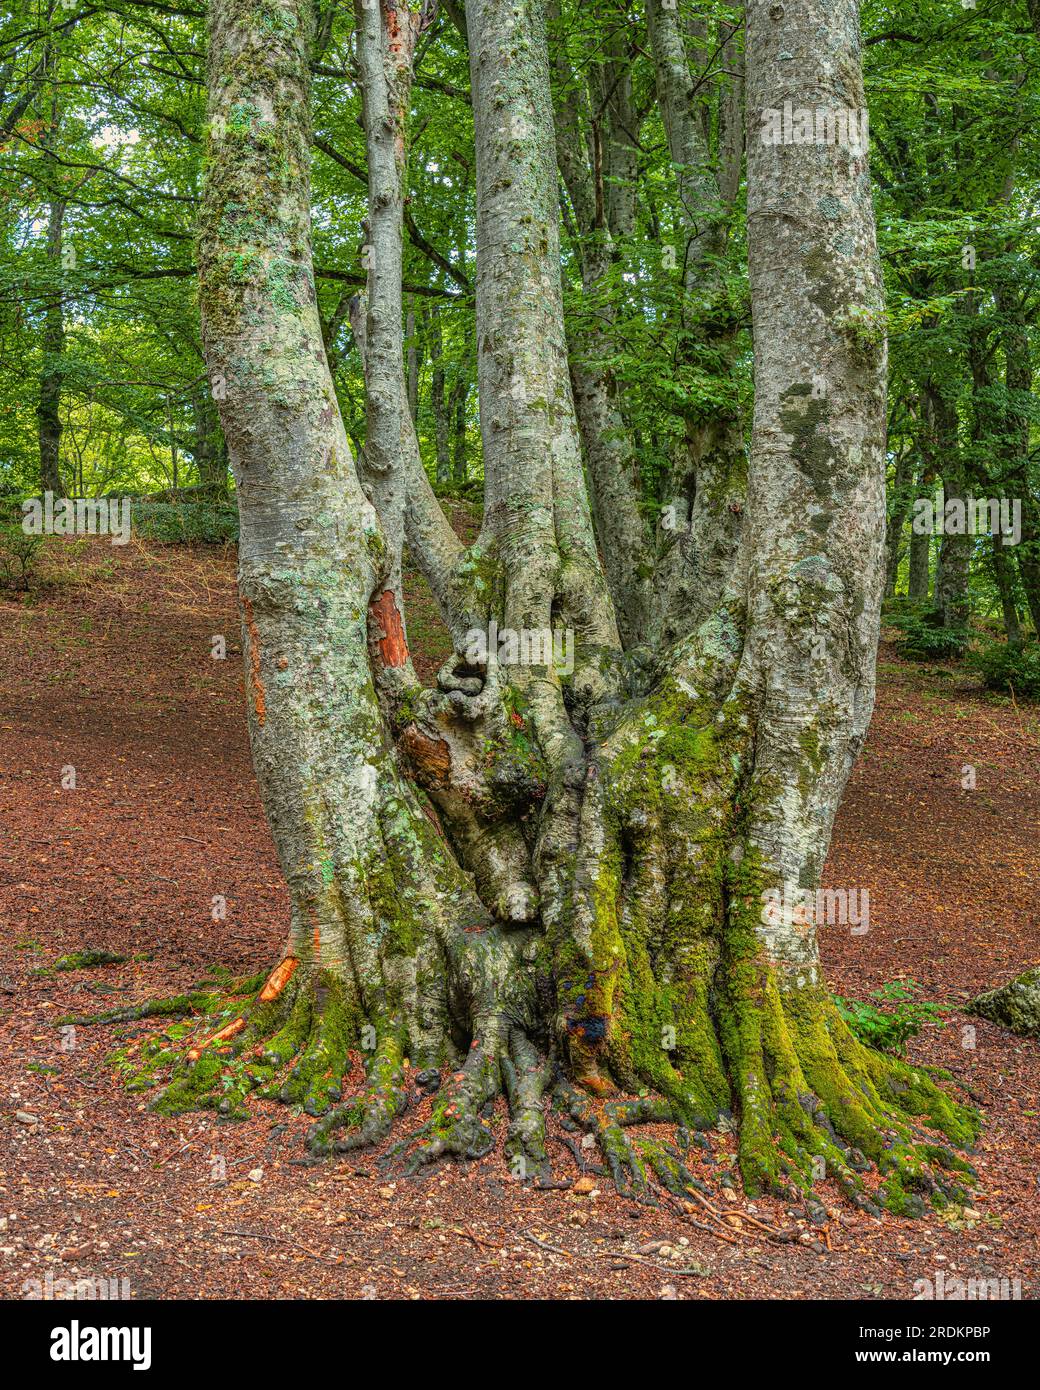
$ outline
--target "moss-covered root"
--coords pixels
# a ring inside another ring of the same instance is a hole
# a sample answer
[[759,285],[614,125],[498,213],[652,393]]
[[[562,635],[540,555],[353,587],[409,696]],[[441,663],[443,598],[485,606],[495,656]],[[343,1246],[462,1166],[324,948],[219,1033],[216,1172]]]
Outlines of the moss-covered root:
[[518,1027],[510,1031],[509,1052],[501,1058],[501,1074],[510,1113],[510,1124],[506,1142],[506,1154],[513,1176],[522,1181],[533,1179],[544,1184],[551,1180],[550,1164],[546,1144],[545,1092],[552,1072],[551,1060],[541,1055],[524,1033]]
[[229,1118],[245,1117],[244,1100],[250,1092],[296,1104],[317,1117],[342,1096],[342,1081],[351,1068],[350,1049],[357,1042],[360,1024],[350,991],[325,971],[304,964],[288,954],[271,973],[243,979],[230,979],[221,989],[200,991],[67,1021],[83,1023],[121,1023],[156,1017],[194,1020],[194,1024],[176,1024],[142,1043],[131,1042],[114,1053],[113,1061],[128,1087],[139,1091],[167,1082],[150,1105],[158,1113],[177,1114],[196,1109],[215,1109]]
[[413,1174],[426,1165],[446,1156],[473,1159],[485,1157],[494,1146],[495,1138],[487,1119],[493,1102],[502,1091],[502,1059],[509,1054],[510,1023],[503,1015],[494,1014],[478,1017],[468,1056],[461,1069],[453,1074],[444,1088],[438,1090],[429,1120],[390,1148],[382,1161],[387,1165],[404,1156],[406,1173]]
[[[363,1093],[330,1110],[310,1130],[307,1137],[307,1146],[312,1156],[318,1158],[376,1145],[389,1136],[394,1122],[407,1108],[409,1095],[404,1064],[404,1051],[400,1029],[391,1023],[383,1029],[367,1069],[367,1084]],[[347,1133],[337,1135],[337,1131],[346,1129]]]
[[155,1017],[175,1019],[210,1014],[222,1008],[229,997],[252,994],[259,989],[267,977],[265,972],[252,977],[231,978],[223,990],[200,989],[181,994],[89,1014],[65,1016],[55,1020],[55,1026],[95,1026],[128,1023]]
[[[868,1050],[851,1034],[827,993],[815,986],[781,990],[776,975],[758,960],[732,963],[720,1019],[724,1050],[738,1096],[740,1112],[739,1165],[749,1194],[769,1190],[786,1197],[811,1188],[814,1179],[834,1178],[852,1202],[876,1214],[881,1206],[908,1216],[924,1212],[926,1197],[936,1206],[967,1197],[957,1176],[975,1177],[969,1164],[948,1145],[920,1128],[920,1120],[961,1149],[973,1144],[980,1123],[974,1112],[952,1100],[921,1072],[897,1060]],[[866,1195],[862,1175],[874,1164],[884,1180],[874,1195]]]
[[647,1138],[631,1138],[627,1132],[630,1127],[642,1124],[671,1124],[676,1121],[673,1108],[665,1098],[650,1095],[628,1100],[599,1100],[582,1093],[561,1077],[556,1083],[554,1095],[557,1105],[573,1121],[594,1137],[619,1195],[652,1204],[654,1200],[651,1177],[655,1176],[665,1190],[679,1197],[687,1196],[690,1188],[705,1190],[685,1164],[681,1150],[687,1139],[686,1130],[680,1125],[676,1128],[678,1147]]

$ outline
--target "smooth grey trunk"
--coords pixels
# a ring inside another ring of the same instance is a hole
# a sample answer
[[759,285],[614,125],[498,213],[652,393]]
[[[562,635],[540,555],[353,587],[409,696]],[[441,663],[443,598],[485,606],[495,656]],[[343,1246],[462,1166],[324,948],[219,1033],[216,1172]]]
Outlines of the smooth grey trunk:
[[[825,145],[773,145],[753,134],[748,143],[748,235],[755,350],[755,414],[748,495],[749,633],[742,657],[742,678],[761,702],[755,735],[750,837],[776,882],[811,889],[819,883],[838,803],[871,718],[884,572],[886,369],[885,305],[866,153]],[[856,0],[811,0],[781,7],[764,0],[747,4],[748,129],[761,131],[763,111],[793,106],[863,108],[859,14]],[[768,949],[795,984],[813,981],[819,971],[815,928],[786,924],[761,929]]]

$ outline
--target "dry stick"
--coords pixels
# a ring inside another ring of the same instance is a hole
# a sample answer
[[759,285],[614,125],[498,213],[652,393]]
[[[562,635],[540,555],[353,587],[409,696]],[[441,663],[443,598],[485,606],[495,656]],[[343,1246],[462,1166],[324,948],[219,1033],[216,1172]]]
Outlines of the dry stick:
[[476,1244],[496,1251],[500,1249],[502,1242],[495,1243],[482,1238],[463,1228],[459,1227],[451,1227],[450,1230],[455,1234],[471,1240]]
[[213,1231],[220,1234],[287,1244],[292,1247],[301,1250],[310,1257],[320,1262],[339,1267],[343,1262],[343,1255],[335,1259],[330,1259],[289,1238],[265,1233],[218,1227],[215,1223],[207,1223]]
[[625,1252],[596,1252],[592,1258],[630,1261],[637,1262],[670,1274],[682,1277],[705,1277],[701,1271],[681,1268],[660,1263],[641,1256]]
[[536,1246],[544,1250],[570,1258],[574,1258],[571,1252],[541,1240],[535,1236],[528,1230],[522,1230],[523,1237]]
[[191,1141],[185,1141],[178,1149],[172,1152],[153,1166],[153,1170],[157,1170],[192,1146]]
[[[791,1237],[787,1234],[769,1226],[745,1212],[740,1214],[742,1219],[757,1227],[771,1238],[781,1242],[787,1242]],[[732,1231],[734,1229],[724,1218],[720,1212],[699,1193],[693,1187],[686,1190],[704,1207],[706,1211],[728,1231]]]

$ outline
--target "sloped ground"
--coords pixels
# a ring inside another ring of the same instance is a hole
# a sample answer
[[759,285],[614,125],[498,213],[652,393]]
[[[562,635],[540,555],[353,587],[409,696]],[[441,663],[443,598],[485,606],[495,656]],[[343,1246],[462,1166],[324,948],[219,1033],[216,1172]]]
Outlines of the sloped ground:
[[[834,989],[862,999],[886,981],[910,976],[955,1012],[910,1044],[911,1059],[944,1065],[965,1084],[990,1117],[977,1155],[982,1187],[973,1209],[951,1221],[864,1218],[826,1195],[830,1221],[821,1229],[778,1202],[725,1195],[733,1140],[717,1135],[699,1164],[716,1212],[643,1207],[603,1190],[530,1192],[513,1182],[499,1152],[473,1166],[441,1165],[416,1180],[382,1172],[369,1154],[310,1168],[294,1166],[308,1121],[273,1103],[255,1102],[247,1123],[222,1125],[210,1114],[161,1119],[119,1086],[104,1059],[116,1041],[110,1028],[57,1033],[53,1019],[184,990],[216,963],[245,975],[274,961],[282,941],[287,904],[248,762],[231,551],[134,545],[120,551],[100,542],[60,550],[55,577],[33,600],[0,599],[0,1295],[15,1299],[84,1279],[114,1280],[131,1297],[572,1298],[913,1297],[919,1279],[1019,1279],[1023,1298],[1034,1297],[1040,1242],[1038,1047],[955,1011],[971,994],[1040,960],[1040,717],[978,693],[967,678],[946,668],[912,669],[884,652],[878,713],[840,817],[826,883],[869,893],[870,931],[828,927],[823,945]],[[428,596],[415,589],[410,631],[429,678],[444,651]],[[129,956],[123,965],[54,973],[57,958],[91,947]],[[578,1177],[572,1154],[555,1143],[557,1177]],[[226,899],[226,920],[211,920],[214,898]],[[212,658],[214,636],[226,638],[226,660]],[[965,766],[975,767],[975,790],[962,788]]]

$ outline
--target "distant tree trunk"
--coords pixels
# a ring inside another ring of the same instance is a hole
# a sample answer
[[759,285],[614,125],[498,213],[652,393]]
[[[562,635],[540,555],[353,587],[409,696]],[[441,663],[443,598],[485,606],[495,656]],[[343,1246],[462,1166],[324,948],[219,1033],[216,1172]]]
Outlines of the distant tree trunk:
[[65,333],[63,299],[60,283],[63,272],[63,224],[66,208],[64,200],[54,199],[50,202],[47,238],[47,252],[51,275],[59,288],[46,300],[41,344],[43,361],[37,410],[41,489],[61,496],[60,456],[62,431],[61,402],[64,369]]
[[[1040,638],[1040,514],[1031,480],[1030,455],[1030,404],[1032,389],[1033,366],[1023,307],[1013,290],[1001,286],[997,292],[997,301],[1005,326],[1002,333],[1002,345],[1004,349],[1007,408],[1003,429],[1006,476],[1015,496],[1021,502],[1022,534],[1016,550],[1016,557],[1025,597],[1035,632]],[[1040,8],[1040,0],[1033,0],[1034,4]]]
[[[786,895],[818,887],[838,801],[870,718],[883,577],[885,368],[882,288],[866,159],[825,145],[749,149],[749,261],[755,321],[756,405],[746,531],[718,605],[695,634],[656,651],[652,671],[625,661],[593,529],[568,368],[558,242],[559,213],[544,17],[537,0],[469,0],[466,11],[476,148],[477,344],[486,505],[479,538],[465,550],[442,543],[408,415],[401,343],[400,230],[412,54],[429,12],[390,1],[355,11],[369,178],[370,260],[363,351],[368,402],[364,480],[350,454],[322,347],[308,238],[308,6],[283,0],[284,24],[234,0],[210,0],[211,147],[198,253],[206,362],[229,383],[221,411],[239,492],[241,597],[250,736],[258,783],[291,899],[287,946],[264,986],[230,1008],[224,1028],[187,1050],[158,1106],[170,1112],[209,1103],[234,1112],[251,1088],[298,1102],[318,1118],[308,1138],[315,1156],[383,1139],[418,1087],[436,1092],[429,1121],[405,1142],[413,1167],[446,1154],[482,1156],[495,1142],[483,1111],[503,1091],[511,1114],[506,1146],[515,1178],[547,1175],[546,1093],[597,1141],[618,1190],[646,1194],[651,1176],[679,1194],[694,1180],[678,1153],[629,1127],[647,1119],[689,1130],[737,1115],[739,1165],[749,1191],[807,1192],[820,1158],[851,1199],[869,1206],[857,1171],[871,1158],[886,1174],[876,1200],[903,1212],[936,1186],[943,1149],[918,1145],[912,1114],[966,1143],[975,1124],[922,1073],[862,1046],[845,1025],[821,979],[815,916]],[[750,110],[861,99],[858,8],[849,0],[804,0],[794,11],[752,0],[747,31]],[[403,620],[399,567],[404,539],[432,579],[455,649],[429,690],[414,679]],[[343,1104],[339,1093],[357,1046],[366,1053],[366,1087]],[[248,285],[228,271],[243,243],[250,245]],[[857,320],[855,336],[820,306],[836,302]],[[822,368],[830,386],[821,403],[810,383]],[[227,116],[252,111],[248,137]]]
[[[907,596],[910,600],[921,603],[927,602],[930,594],[931,581],[930,570],[931,548],[931,533],[911,528],[909,551]],[[931,494],[921,493],[922,497]]]
[[452,423],[452,478],[455,483],[464,483],[467,479],[468,466],[467,451],[467,405],[470,387],[468,379],[461,379],[456,385],[451,395],[450,408]]
[[[964,628],[970,616],[969,578],[973,539],[965,530],[951,530],[948,525],[942,534],[935,580],[934,606],[944,628]],[[959,445],[957,411],[935,384],[929,383],[926,389],[925,429],[929,436],[929,453],[935,460],[944,485],[944,503],[965,502],[970,490]]]
[[[688,415],[685,424],[685,447],[676,452],[666,488],[659,538],[664,552],[655,577],[654,630],[658,640],[671,641],[695,629],[720,599],[734,562],[742,528],[747,471],[744,423],[735,393],[731,404]],[[646,17],[658,102],[678,185],[680,223],[686,243],[678,248],[678,264],[682,269],[684,324],[700,338],[699,349],[707,348],[713,360],[733,362],[737,334],[725,301],[720,262],[726,239],[728,188],[711,158],[700,83],[691,70],[679,9],[664,0],[647,0]],[[732,183],[735,133],[731,107],[729,165],[723,159],[722,176]],[[694,305],[700,305],[697,318],[691,318]]]
[[420,331],[415,310],[415,294],[408,296],[408,304],[405,333],[407,342],[407,403],[413,424],[417,424],[419,401],[420,347]]
[[[632,103],[630,79],[626,81],[616,61],[620,35],[609,40],[612,58],[603,65],[597,102],[600,114],[594,119],[579,79],[570,71],[559,35],[553,51],[556,155],[577,225],[583,290],[595,310],[581,342],[572,333],[569,344],[571,382],[589,477],[591,501],[620,632],[627,646],[645,640],[651,615],[652,530],[641,509],[641,480],[632,438],[622,412],[617,381],[607,365],[616,350],[616,314],[609,288],[617,259],[616,239],[632,233],[635,210],[633,138],[640,124]],[[549,9],[554,23],[560,21],[556,0]]]
[[226,497],[228,492],[228,464],[227,451],[216,405],[212,397],[210,383],[206,380],[192,396],[193,432],[191,450],[199,477],[199,486],[206,495],[217,499]]
[[886,531],[886,567],[885,590],[886,597],[894,597],[902,551],[903,537],[907,516],[911,508],[914,480],[918,462],[914,449],[903,449],[897,457],[895,475],[892,489],[891,506]]
[[1001,538],[994,534],[990,539],[991,558],[995,582],[1000,600],[1007,639],[1010,644],[1019,644],[1022,639],[1020,623],[1014,593],[1012,571]]
[[451,479],[450,434],[450,424],[445,389],[445,379],[443,359],[443,339],[439,311],[435,305],[430,312],[428,331],[431,365],[431,407],[434,418],[436,455],[436,471],[438,483],[445,484]]

